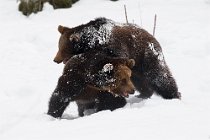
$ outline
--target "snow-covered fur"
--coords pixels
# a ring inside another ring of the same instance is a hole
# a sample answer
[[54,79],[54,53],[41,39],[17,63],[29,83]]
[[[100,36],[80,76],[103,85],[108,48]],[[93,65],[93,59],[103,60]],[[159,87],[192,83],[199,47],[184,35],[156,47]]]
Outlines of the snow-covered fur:
[[72,28],[64,27],[60,25],[58,29],[61,34],[59,45],[59,50],[54,60],[55,62],[59,63],[63,61],[64,63],[71,57],[76,54],[88,52],[90,50],[100,48],[112,48],[115,55],[122,57],[126,57],[135,60],[136,64],[132,71],[132,80],[137,90],[141,93],[138,97],[144,98],[148,98],[155,92],[159,95],[166,99],[181,98],[181,95],[178,91],[177,85],[164,59],[161,47],[157,40],[153,36],[143,29],[133,24],[120,24],[113,21],[109,19],[103,18],[98,18],[89,22],[89,23]]
[[[86,53],[76,55],[69,59],[65,66],[62,76],[59,78],[57,86],[52,95],[50,99],[49,106],[48,114],[54,117],[61,117],[66,107],[70,101],[76,101],[78,105],[79,115],[82,116],[85,109],[95,109],[98,111],[107,109],[112,110],[123,106],[127,103],[124,98],[128,96],[128,94],[134,94],[134,86],[131,80],[131,69],[135,64],[134,60],[125,58],[113,57],[111,51],[99,51],[93,50]],[[115,95],[120,96],[122,97],[115,97]]]

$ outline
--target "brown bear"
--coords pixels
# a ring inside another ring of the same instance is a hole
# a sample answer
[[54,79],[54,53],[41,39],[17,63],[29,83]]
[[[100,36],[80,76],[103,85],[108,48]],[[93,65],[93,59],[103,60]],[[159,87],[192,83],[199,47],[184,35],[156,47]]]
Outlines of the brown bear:
[[[134,86],[131,80],[131,68],[134,66],[135,62],[133,59],[124,58],[120,57],[116,57],[112,54],[112,50],[103,50],[101,51],[97,50],[93,50],[86,53],[76,55],[69,59],[65,65],[63,73],[61,77],[59,78],[57,86],[52,95],[50,99],[49,104],[48,114],[56,118],[61,117],[65,109],[71,101],[76,101],[78,105],[79,116],[84,116],[84,109],[96,109],[96,111],[107,109],[112,110],[124,106],[126,102],[124,97],[134,93]],[[114,98],[114,94],[122,97],[116,97],[116,101]],[[108,101],[108,105],[107,103],[102,103],[104,101]],[[103,101],[100,104],[98,101]],[[113,108],[112,103],[115,103]]]
[[166,99],[181,98],[181,94],[178,92],[178,88],[176,82],[171,73],[164,59],[161,47],[159,43],[153,36],[143,29],[134,24],[123,24],[117,23],[109,19],[103,18],[98,18],[87,23],[73,28],[71,28],[60,26],[58,28],[58,30],[61,34],[59,42],[59,49],[56,56],[53,60],[57,63],[65,62],[74,55],[87,52],[99,48],[112,48],[114,54],[120,57],[126,57],[130,59],[134,59],[136,63],[135,67],[132,68],[132,82],[134,83],[135,87],[140,93],[139,97],[144,98],[149,98],[154,92]]

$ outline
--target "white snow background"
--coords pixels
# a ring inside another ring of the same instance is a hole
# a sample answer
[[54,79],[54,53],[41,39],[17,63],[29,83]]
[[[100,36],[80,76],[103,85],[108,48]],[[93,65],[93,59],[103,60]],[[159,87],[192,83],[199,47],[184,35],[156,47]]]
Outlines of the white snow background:
[[[27,18],[17,11],[18,7],[16,0],[1,0],[0,5],[0,140],[61,140],[65,139],[74,140],[86,139],[97,140],[117,139],[125,140],[210,140],[210,0],[120,0],[116,2],[112,2],[109,0],[81,0],[68,9],[53,10],[49,4],[44,5],[44,11]],[[182,94],[182,100],[165,100],[160,97],[153,95],[150,99],[142,101],[133,97],[129,97],[126,107],[112,111],[104,111],[83,117],[78,117],[77,112],[77,106],[73,103],[68,107],[61,120],[55,119],[47,115],[48,101],[57,83],[57,81],[62,72],[63,64],[57,65],[52,61],[58,49],[57,46],[60,33],[56,30],[59,24],[71,27],[86,23],[97,17],[106,17],[114,20],[118,22],[125,22],[124,9],[124,4],[126,4],[129,21],[136,23],[152,33],[153,25],[154,15],[157,14],[156,38],[161,44],[166,61],[170,68],[179,86],[179,90]]]

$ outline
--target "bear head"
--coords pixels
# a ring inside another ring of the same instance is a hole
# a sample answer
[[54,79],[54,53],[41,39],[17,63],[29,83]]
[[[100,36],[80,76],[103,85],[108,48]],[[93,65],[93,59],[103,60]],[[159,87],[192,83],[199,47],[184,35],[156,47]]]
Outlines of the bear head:
[[132,59],[127,60],[124,64],[117,65],[116,68],[114,75],[114,76],[116,80],[115,84],[114,85],[110,87],[110,91],[112,91],[112,93],[113,93],[127,97],[130,95],[128,94],[134,94],[135,90],[135,88],[131,80],[132,71],[131,70],[135,64],[135,61]]
[[129,97],[129,94],[134,94],[135,90],[135,88],[131,80],[131,73],[132,75],[131,67],[132,69],[135,64],[135,61],[132,59],[114,59],[105,64],[100,72],[99,77],[99,78],[96,76],[93,77],[98,80],[93,80],[93,84],[95,88],[96,86],[99,90],[106,91],[107,91],[117,96]]
[[74,32],[73,29],[59,25],[58,27],[58,31],[59,31],[61,35],[59,39],[58,47],[58,51],[54,59],[54,62],[58,63],[58,64],[62,62],[65,64],[74,54],[73,53],[73,46],[72,46],[74,42],[78,42],[79,40],[79,39],[78,35],[73,33]]

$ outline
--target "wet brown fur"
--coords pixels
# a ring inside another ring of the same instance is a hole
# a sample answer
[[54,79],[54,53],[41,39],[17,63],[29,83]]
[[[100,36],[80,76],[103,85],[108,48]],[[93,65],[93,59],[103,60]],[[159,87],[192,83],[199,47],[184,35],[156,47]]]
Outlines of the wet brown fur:
[[[71,101],[76,101],[79,106],[79,115],[83,116],[84,109],[86,109],[90,106],[97,111],[108,109],[113,110],[117,108],[125,105],[125,100],[123,97],[119,97],[115,98],[113,94],[120,96],[126,96],[130,94],[134,93],[134,86],[131,80],[131,68],[135,65],[135,61],[131,59],[123,58],[117,58],[119,57],[114,58],[110,57],[104,52],[92,51],[94,52],[89,52],[81,55],[75,56],[69,59],[64,68],[63,75],[59,78],[57,86],[53,93],[51,98],[50,98],[48,114],[54,117],[61,117],[65,109]],[[111,78],[116,79],[109,84],[101,85],[97,85],[97,82],[94,76],[92,79],[91,76],[96,74],[108,63],[113,64],[113,69],[110,73]],[[103,98],[108,96],[105,100],[115,102],[117,106],[111,103],[105,103]],[[100,98],[104,105],[95,102]]]
[[[113,48],[113,49],[118,56],[127,58],[134,59],[136,64],[134,68],[132,68],[132,80],[137,90],[141,93],[139,97],[144,98],[149,98],[155,91],[159,95],[166,99],[181,98],[181,94],[178,92],[178,88],[174,79],[166,63],[163,59],[164,66],[160,65],[160,60],[158,59],[158,55],[155,54],[154,51],[149,48],[149,44],[153,44],[155,51],[162,53],[162,49],[159,43],[153,36],[143,29],[135,25],[131,24],[122,25],[120,26],[116,25],[113,27],[109,42],[104,45],[89,48],[88,44],[83,44],[82,43],[83,47],[79,48],[72,43],[68,38],[77,34],[81,32],[83,28],[90,26],[97,28],[102,25],[108,20],[104,18],[99,18],[90,22],[73,28],[63,27],[64,32],[61,32],[61,35],[59,43],[59,53],[61,48],[65,48],[66,52],[61,53],[55,57],[54,61],[58,63],[65,62],[66,58],[67,59],[73,55],[86,52],[97,47],[109,48]],[[164,73],[169,76],[165,77]],[[63,28],[60,25],[59,28]],[[64,44],[61,42],[67,42]],[[81,40],[80,42],[85,40]]]
[[[132,82],[140,93],[139,97],[144,98],[149,98],[154,92],[166,99],[181,98],[181,94],[178,92],[178,88],[176,82],[171,73],[164,59],[159,61],[159,55],[162,55],[162,49],[159,43],[153,36],[143,29],[135,25],[131,24],[122,25],[120,26],[116,25],[113,27],[109,42],[103,45],[97,44],[94,46],[89,46],[85,39],[90,39],[88,38],[78,39],[77,34],[81,33],[83,28],[87,27],[92,26],[97,29],[98,28],[105,23],[107,19],[103,18],[99,18],[89,22],[89,23],[72,28],[64,27],[60,25],[58,29],[61,34],[59,42],[59,49],[57,54],[54,60],[57,63],[65,62],[74,55],[83,53],[87,53],[91,50],[96,50],[96,52],[98,48],[111,48],[114,55],[120,57],[130,59],[134,59],[136,64],[132,69],[132,77],[131,75]],[[153,45],[153,50],[149,47],[149,43]],[[90,65],[89,61],[85,66]],[[80,78],[76,79],[74,80],[80,80]],[[112,91],[117,93],[119,91]],[[155,51],[159,53],[157,55]],[[76,64],[77,66],[78,62],[74,64]],[[73,64],[70,66],[75,66]],[[117,103],[116,101],[112,103]],[[79,67],[83,67],[82,65]]]

